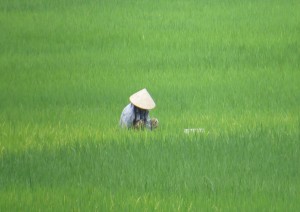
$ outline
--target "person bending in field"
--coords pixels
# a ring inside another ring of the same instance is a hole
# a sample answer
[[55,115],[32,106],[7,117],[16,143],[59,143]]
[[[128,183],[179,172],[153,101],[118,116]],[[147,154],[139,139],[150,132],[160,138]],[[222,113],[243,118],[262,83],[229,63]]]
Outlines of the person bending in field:
[[120,119],[120,126],[123,128],[127,128],[142,129],[146,128],[150,130],[152,130],[158,127],[158,120],[155,118],[150,118],[149,114],[149,110],[153,109],[156,106],[154,101],[146,89],[143,89],[139,91],[130,96],[130,103],[123,110]]

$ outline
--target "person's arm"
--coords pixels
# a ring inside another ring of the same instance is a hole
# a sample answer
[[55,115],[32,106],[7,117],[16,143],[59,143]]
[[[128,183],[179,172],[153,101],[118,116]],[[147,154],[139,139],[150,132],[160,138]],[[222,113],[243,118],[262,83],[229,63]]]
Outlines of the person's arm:
[[126,106],[123,111],[120,118],[120,125],[122,128],[126,127],[128,128],[132,126],[133,125],[134,115],[134,108],[133,110],[134,106],[131,104],[130,104]]
[[146,121],[145,125],[147,129],[152,130],[151,119],[149,115],[149,114],[148,110],[146,116]]
[[145,122],[146,128],[149,128],[147,129],[152,130],[158,127],[158,119],[156,118],[150,118],[150,117],[147,113],[146,124]]

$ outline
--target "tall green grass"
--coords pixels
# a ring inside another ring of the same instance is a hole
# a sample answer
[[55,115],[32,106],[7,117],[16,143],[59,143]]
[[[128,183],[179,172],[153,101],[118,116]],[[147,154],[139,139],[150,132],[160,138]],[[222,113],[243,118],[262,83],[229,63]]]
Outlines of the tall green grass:
[[[234,211],[295,211],[299,210],[299,135],[300,75],[299,68],[300,6],[297,1],[174,1],[46,1],[9,1],[3,0],[0,5],[0,211],[26,210],[31,211],[83,210],[110,211],[131,210]],[[138,132],[119,129],[118,124],[121,111],[128,103],[128,97],[145,86],[156,100],[157,108],[149,114],[159,119],[160,127],[155,131]],[[184,128],[206,128],[203,134],[184,134]]]

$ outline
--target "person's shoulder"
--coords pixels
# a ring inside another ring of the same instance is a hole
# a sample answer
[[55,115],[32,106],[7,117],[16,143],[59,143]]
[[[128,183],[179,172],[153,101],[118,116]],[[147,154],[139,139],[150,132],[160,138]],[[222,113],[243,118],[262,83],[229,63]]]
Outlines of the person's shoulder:
[[130,103],[125,107],[129,108],[133,108],[133,105]]
[[123,110],[123,112],[128,112],[133,111],[133,105],[131,103],[127,105]]
[[130,103],[124,108],[127,109],[133,109],[133,105]]

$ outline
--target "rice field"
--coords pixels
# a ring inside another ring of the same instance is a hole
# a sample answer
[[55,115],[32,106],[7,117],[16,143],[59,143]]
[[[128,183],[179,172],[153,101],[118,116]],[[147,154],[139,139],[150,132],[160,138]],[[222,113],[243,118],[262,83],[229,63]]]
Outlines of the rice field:
[[[111,1],[47,0],[1,0],[0,6],[0,211],[300,211],[300,185],[300,119],[300,3],[294,0],[246,1],[242,0],[184,1],[173,0],[151,1],[115,0]],[[158,106],[149,115],[159,119],[160,127],[154,131],[121,130],[118,125],[122,110],[129,102],[129,96],[142,88],[147,88]],[[185,133],[185,129],[200,129],[204,129],[198,132]]]

